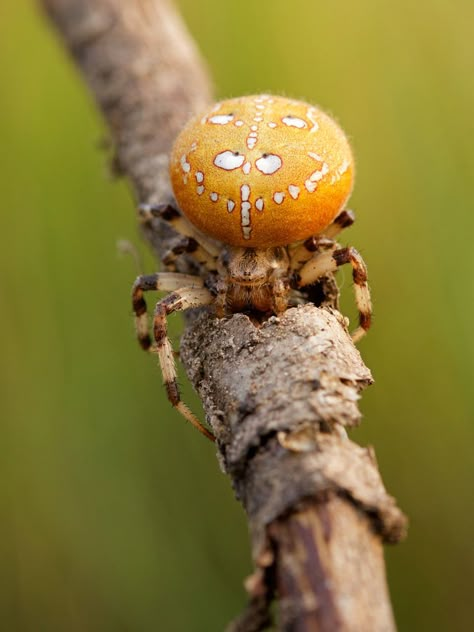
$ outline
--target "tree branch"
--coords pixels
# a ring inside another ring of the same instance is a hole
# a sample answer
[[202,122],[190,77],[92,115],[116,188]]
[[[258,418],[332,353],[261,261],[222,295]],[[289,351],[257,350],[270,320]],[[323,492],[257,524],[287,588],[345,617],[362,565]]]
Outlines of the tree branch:
[[[356,426],[361,419],[357,404],[360,391],[373,381],[346,331],[345,321],[334,308],[306,305],[257,325],[241,313],[222,321],[202,309],[189,318],[180,353],[191,381],[198,390],[216,437],[220,461],[247,513],[256,571],[245,583],[251,599],[247,610],[229,629],[247,632],[262,629],[269,619],[268,606],[275,592],[279,600],[280,629],[294,632],[325,631],[390,631],[395,629],[385,580],[382,541],[397,542],[405,532],[405,518],[383,487],[372,449],[363,449],[348,439],[344,428]],[[131,180],[139,202],[160,203],[172,201],[167,171],[167,157],[174,137],[192,113],[198,111],[210,101],[209,81],[198,53],[169,1],[161,0],[42,0],[83,74],[108,123],[115,144],[117,166]],[[172,232],[157,219],[144,232],[158,257],[168,248]]]

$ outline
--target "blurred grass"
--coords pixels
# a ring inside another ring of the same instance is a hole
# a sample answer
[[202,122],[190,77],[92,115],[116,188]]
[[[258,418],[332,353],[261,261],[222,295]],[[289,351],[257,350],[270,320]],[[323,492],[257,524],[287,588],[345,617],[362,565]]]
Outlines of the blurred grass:
[[[158,387],[159,372],[135,344],[129,308],[129,287],[137,272],[132,261],[116,256],[117,238],[138,240],[131,200],[125,184],[108,180],[105,154],[97,149],[105,130],[83,86],[32,2],[4,0],[0,8],[0,188],[2,196],[0,266],[0,421],[0,630],[67,632],[220,630],[245,601],[240,581],[250,568],[244,517],[215,461],[212,449],[171,411]],[[359,221],[344,238],[360,248],[368,262],[377,313],[374,329],[360,348],[378,383],[363,397],[364,425],[352,435],[357,441],[374,443],[387,486],[411,517],[410,537],[404,545],[387,551],[390,584],[400,630],[469,630],[472,626],[473,544],[473,335],[474,304],[470,242],[474,223],[472,186],[474,85],[472,81],[474,5],[469,1],[321,3],[308,0],[227,3],[180,1],[183,12],[211,67],[219,97],[269,90],[317,102],[336,115],[352,138],[358,160],[357,186],[351,202]],[[348,274],[344,275],[345,311],[354,315]],[[198,407],[195,396],[185,387],[185,399]],[[155,265],[145,252],[148,271]]]

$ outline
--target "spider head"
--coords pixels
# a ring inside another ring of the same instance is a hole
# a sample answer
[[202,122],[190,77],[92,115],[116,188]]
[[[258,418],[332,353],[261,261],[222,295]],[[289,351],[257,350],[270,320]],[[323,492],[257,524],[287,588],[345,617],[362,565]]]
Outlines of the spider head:
[[281,247],[256,249],[252,248],[234,247],[225,247],[220,257],[220,263],[230,283],[237,285],[252,287],[263,285],[268,282],[271,278],[287,272],[289,265],[289,259],[285,248]]

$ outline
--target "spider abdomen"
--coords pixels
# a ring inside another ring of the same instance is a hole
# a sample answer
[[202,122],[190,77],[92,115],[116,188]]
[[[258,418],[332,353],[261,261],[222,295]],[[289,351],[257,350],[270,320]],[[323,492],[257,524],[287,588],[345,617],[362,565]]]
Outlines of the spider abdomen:
[[177,138],[171,156],[170,171],[173,188],[178,204],[188,219],[204,233],[228,245],[258,248],[290,244],[321,232],[330,224],[345,204],[352,190],[354,169],[352,153],[347,138],[335,121],[318,108],[303,102],[275,96],[261,95],[243,97],[220,102],[209,111],[192,120]]

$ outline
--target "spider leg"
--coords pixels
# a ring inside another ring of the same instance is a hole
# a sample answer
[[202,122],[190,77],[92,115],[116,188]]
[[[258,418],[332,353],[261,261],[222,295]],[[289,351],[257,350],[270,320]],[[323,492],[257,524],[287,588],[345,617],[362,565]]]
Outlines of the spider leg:
[[335,242],[331,239],[327,238],[324,236],[312,236],[294,248],[292,250],[290,254],[290,269],[294,271],[300,269],[305,263],[313,258],[316,253],[335,247]]
[[219,256],[220,250],[219,246],[214,243],[203,234],[198,231],[175,207],[169,204],[140,204],[138,208],[139,215],[143,223],[150,223],[153,218],[159,218],[165,221],[173,227],[175,231],[182,235],[194,238],[202,248],[211,258],[215,259]]
[[201,265],[203,265],[210,271],[214,271],[217,267],[216,258],[211,255],[192,237],[183,236],[170,250],[165,253],[162,259],[164,264],[167,266],[172,266],[180,255],[185,254],[191,254],[196,261]]
[[151,291],[173,291],[185,286],[192,288],[203,288],[203,279],[199,277],[185,274],[170,272],[164,272],[147,275],[142,275],[138,277],[134,283],[132,290],[132,306],[135,316],[135,324],[138,341],[143,350],[149,351],[151,344],[151,338],[149,332],[149,328],[146,302],[144,296],[144,292]]
[[312,284],[320,277],[336,271],[339,266],[349,263],[352,265],[355,299],[359,314],[359,326],[352,334],[352,338],[354,342],[358,342],[370,327],[371,323],[372,307],[370,293],[367,281],[367,269],[362,257],[355,248],[351,247],[336,249],[335,245],[334,249],[328,250],[317,254],[303,266],[297,275],[297,283],[298,287],[302,287]]
[[212,302],[213,298],[209,291],[203,287],[199,288],[185,287],[171,293],[157,303],[155,308],[153,328],[156,348],[168,398],[174,408],[189,422],[211,441],[215,440],[214,436],[198,419],[181,399],[177,381],[177,375],[175,361],[172,346],[167,333],[167,316],[174,312],[181,311],[206,305]]
[[324,236],[333,240],[341,231],[350,226],[355,222],[355,213],[351,210],[342,210],[336,217],[333,221],[324,231]]
[[350,210],[342,210],[329,226],[321,234],[310,237],[303,242],[290,249],[290,266],[292,270],[298,270],[302,265],[313,257],[314,253],[323,249],[327,249],[334,245],[334,238],[344,229],[352,225],[355,220],[355,214]]

